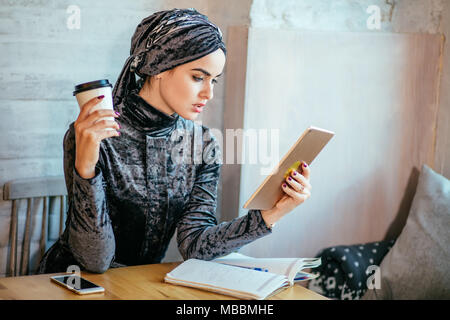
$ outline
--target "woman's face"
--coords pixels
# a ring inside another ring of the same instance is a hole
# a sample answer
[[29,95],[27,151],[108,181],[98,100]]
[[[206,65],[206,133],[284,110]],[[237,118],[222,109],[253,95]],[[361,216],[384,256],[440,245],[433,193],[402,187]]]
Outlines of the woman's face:
[[179,66],[171,70],[160,73],[152,81],[157,82],[155,86],[155,90],[151,90],[152,93],[150,97],[151,104],[167,114],[171,115],[175,112],[185,119],[191,120],[195,120],[204,109],[207,102],[213,98],[213,89],[218,77],[222,74],[226,59],[223,50],[219,49],[199,59]]

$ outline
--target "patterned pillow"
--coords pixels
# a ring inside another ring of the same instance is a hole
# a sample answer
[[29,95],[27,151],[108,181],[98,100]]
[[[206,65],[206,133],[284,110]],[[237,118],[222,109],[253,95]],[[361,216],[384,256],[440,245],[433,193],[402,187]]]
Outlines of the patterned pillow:
[[312,273],[319,274],[319,277],[310,281],[308,287],[312,290],[332,299],[347,300],[352,300],[361,298],[367,290],[367,280],[372,274],[378,266],[386,254],[393,245],[395,240],[345,246],[337,246],[324,249],[318,253],[322,260],[322,265],[315,269]]

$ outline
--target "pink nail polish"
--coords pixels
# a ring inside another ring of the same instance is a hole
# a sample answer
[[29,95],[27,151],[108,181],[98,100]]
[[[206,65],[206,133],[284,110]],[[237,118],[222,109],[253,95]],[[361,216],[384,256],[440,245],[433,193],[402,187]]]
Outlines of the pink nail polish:
[[283,188],[286,188],[286,184],[283,184]]
[[288,180],[291,181],[293,179],[290,177],[288,177]]
[[305,162],[303,165],[306,169],[307,165]]
[[293,171],[293,175],[295,176],[297,174],[296,171]]
[[104,95],[99,96],[96,98],[100,99],[103,99],[104,97]]

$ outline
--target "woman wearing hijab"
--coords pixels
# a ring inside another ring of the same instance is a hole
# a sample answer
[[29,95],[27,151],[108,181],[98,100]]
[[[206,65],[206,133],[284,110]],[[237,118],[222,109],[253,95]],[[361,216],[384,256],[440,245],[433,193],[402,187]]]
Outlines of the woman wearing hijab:
[[[176,229],[179,250],[184,259],[193,258],[208,260],[227,254],[271,232],[273,224],[310,196],[309,167],[304,163],[303,173],[294,172],[282,187],[286,195],[270,210],[249,210],[247,215],[218,224],[215,214],[221,159],[219,144],[208,128],[193,122],[206,103],[213,97],[213,85],[222,72],[225,62],[226,50],[220,29],[194,9],[174,9],[155,13],[141,21],[132,37],[130,54],[113,90],[115,112],[107,110],[90,111],[103,97],[96,97],[83,105],[77,120],[71,124],[64,138],[64,168],[69,204],[65,230],[59,239],[45,254],[39,266],[39,273],[65,272],[70,265],[77,265],[84,270],[101,273],[112,267],[159,263],[163,258]],[[117,121],[97,121],[106,116],[114,116]],[[136,82],[135,74],[141,78]]]

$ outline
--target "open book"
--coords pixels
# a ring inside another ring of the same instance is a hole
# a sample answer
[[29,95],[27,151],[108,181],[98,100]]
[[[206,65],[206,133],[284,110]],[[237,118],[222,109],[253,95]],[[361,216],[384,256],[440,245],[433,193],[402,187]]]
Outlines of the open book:
[[306,268],[311,268],[318,267],[321,263],[320,258],[253,258],[237,253],[231,253],[229,255],[209,261],[194,259],[186,260],[170,272],[166,274],[164,280],[169,283],[197,288],[232,296],[243,299],[255,299],[260,300],[265,299],[291,286],[296,282],[315,278],[318,276],[300,271]]

